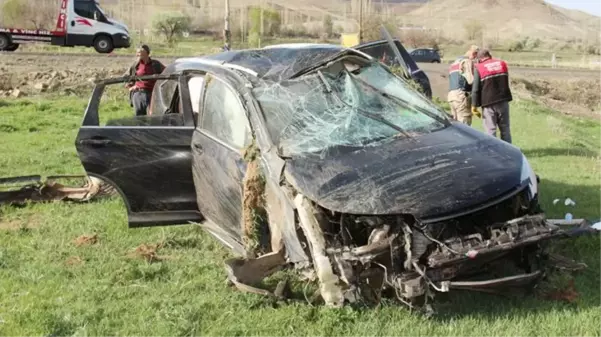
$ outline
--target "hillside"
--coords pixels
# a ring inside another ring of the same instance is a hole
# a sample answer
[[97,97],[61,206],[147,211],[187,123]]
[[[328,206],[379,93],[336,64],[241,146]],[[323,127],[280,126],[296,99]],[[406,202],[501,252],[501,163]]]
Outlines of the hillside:
[[550,5],[542,0],[433,0],[410,12],[408,16],[411,22],[420,24],[432,29],[438,29],[446,35],[457,36],[461,38],[465,36],[464,23],[478,21],[484,25],[484,31],[485,39],[502,39],[520,37],[526,37],[546,39],[567,39],[590,38],[599,32],[599,18],[582,12],[569,10]]

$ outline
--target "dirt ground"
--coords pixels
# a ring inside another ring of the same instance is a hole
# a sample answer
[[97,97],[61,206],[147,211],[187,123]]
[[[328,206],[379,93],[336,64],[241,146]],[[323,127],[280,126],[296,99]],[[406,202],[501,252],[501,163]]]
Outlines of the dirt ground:
[[[521,67],[513,67],[509,65],[510,78],[515,78],[526,79],[532,81],[538,80],[555,81],[577,81],[584,80],[599,83],[601,75],[598,70],[574,69],[531,68]],[[448,87],[448,64],[432,64],[418,63],[419,67],[426,72],[430,80],[433,91],[433,95],[445,100]]]
[[[0,54],[0,97],[32,95],[47,91],[65,91],[90,88],[94,79],[122,75],[134,60],[134,57],[95,55],[83,56],[77,55],[16,54]],[[544,103],[567,114],[599,115],[599,105],[589,103],[599,101],[601,94],[599,89],[600,75],[598,71],[581,69],[575,70],[567,69],[510,67],[510,76],[513,81],[512,86],[517,96],[540,100]],[[446,64],[427,64],[419,63],[420,68],[424,70],[430,79],[434,96],[446,101],[448,81]],[[174,62],[174,58],[157,57],[165,65]],[[560,93],[573,93],[579,89],[587,91],[580,95]],[[527,86],[523,81],[528,81]]]

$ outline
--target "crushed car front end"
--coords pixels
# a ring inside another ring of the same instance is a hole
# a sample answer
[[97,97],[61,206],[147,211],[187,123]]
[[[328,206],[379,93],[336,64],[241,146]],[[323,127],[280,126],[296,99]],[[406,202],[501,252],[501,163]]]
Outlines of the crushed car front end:
[[[457,289],[490,292],[497,292],[516,287],[527,288],[536,284],[545,274],[545,248],[548,240],[560,235],[564,232],[547,223],[544,214],[538,212],[538,203],[530,196],[529,186],[525,185],[511,196],[502,198],[498,203],[490,203],[474,212],[431,222],[424,222],[412,214],[371,215],[344,213],[329,210],[299,193],[295,198],[295,204],[299,217],[299,224],[307,240],[316,274],[320,280],[322,295],[330,305],[339,305],[346,301],[377,301],[386,294],[393,296],[407,305],[423,307],[435,292],[446,292]],[[334,278],[336,286],[324,286]]]
[[[312,68],[291,79],[257,85],[253,90],[267,125],[267,131],[284,163],[279,187],[294,210],[298,239],[310,261],[288,258],[297,268],[310,270],[319,281],[321,296],[328,305],[339,306],[346,302],[379,300],[382,296],[390,295],[411,306],[426,304],[435,292],[465,289],[489,292],[519,286],[532,285],[544,275],[544,249],[547,240],[560,235],[561,231],[547,223],[538,205],[538,181],[527,160],[517,148],[467,127],[450,122],[442,111],[416,93],[405,83],[374,62],[348,55]],[[290,240],[284,239],[286,249],[295,245]]]

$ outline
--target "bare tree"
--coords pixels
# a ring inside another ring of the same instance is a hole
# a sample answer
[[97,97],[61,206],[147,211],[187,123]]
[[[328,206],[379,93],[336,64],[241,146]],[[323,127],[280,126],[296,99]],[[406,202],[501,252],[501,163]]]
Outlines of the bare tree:
[[466,36],[468,40],[473,41],[481,38],[483,33],[483,26],[480,22],[474,21],[470,21],[464,24],[464,28],[466,33]]
[[54,21],[58,12],[58,7],[54,0],[36,0],[35,2],[23,0],[6,0],[2,6],[2,18],[6,26],[14,26],[19,28],[34,29],[42,29],[51,30],[55,23]]

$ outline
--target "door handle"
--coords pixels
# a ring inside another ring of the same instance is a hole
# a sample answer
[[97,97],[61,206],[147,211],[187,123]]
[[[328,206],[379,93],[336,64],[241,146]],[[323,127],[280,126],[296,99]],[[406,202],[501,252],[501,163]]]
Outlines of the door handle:
[[84,139],[80,141],[80,144],[84,145],[103,146],[104,146],[109,144],[113,142],[109,139]]
[[73,19],[71,22],[71,26],[75,26],[75,22]]

